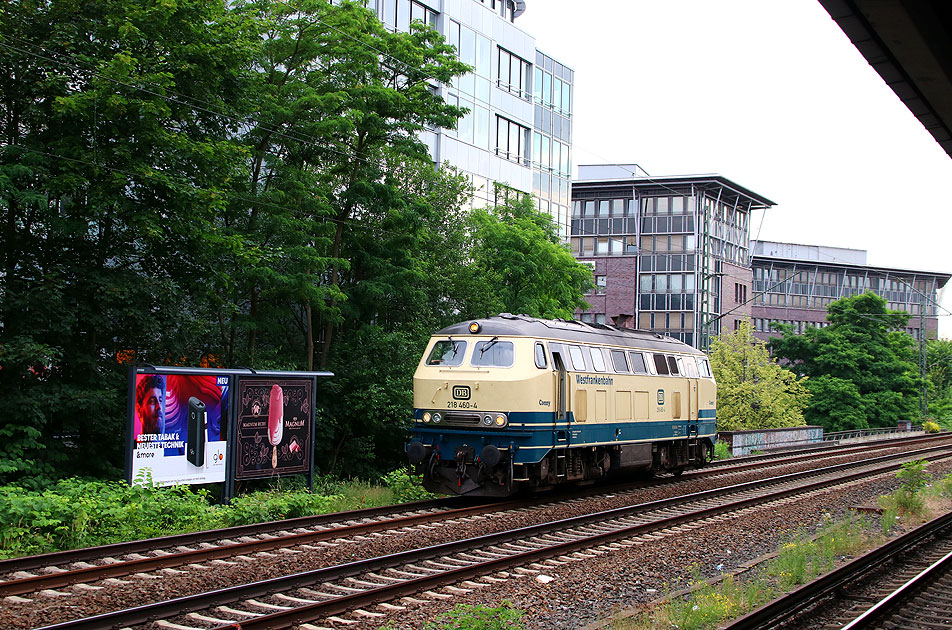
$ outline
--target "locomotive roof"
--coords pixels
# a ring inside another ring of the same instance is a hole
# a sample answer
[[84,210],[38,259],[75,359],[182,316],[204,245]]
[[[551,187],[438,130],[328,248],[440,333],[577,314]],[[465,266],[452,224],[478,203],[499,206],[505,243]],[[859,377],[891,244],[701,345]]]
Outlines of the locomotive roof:
[[471,320],[451,325],[436,332],[434,336],[471,336],[469,325],[476,321],[481,328],[478,334],[485,336],[523,336],[576,342],[609,344],[644,349],[695,354],[704,354],[695,348],[676,339],[647,331],[620,328],[608,325],[560,319],[550,320],[504,313],[497,316]]

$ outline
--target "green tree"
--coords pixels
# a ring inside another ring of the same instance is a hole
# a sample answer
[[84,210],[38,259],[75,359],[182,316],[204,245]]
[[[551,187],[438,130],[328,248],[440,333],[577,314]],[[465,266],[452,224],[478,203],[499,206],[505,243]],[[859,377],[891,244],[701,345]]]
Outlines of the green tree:
[[948,429],[952,429],[952,341],[945,339],[934,339],[928,341],[927,351],[928,381],[928,398],[929,416],[933,417],[940,425]]
[[557,227],[549,214],[536,210],[530,197],[514,193],[507,196],[505,203],[494,208],[473,210],[472,217],[474,240],[472,257],[478,293],[486,297],[481,315],[508,312],[548,318],[572,318],[576,309],[589,307],[582,296],[593,288],[592,268],[577,262],[559,238]]
[[0,393],[6,412],[0,422],[0,480],[53,472],[105,472],[121,461],[125,371],[116,361],[117,352],[131,350],[141,360],[161,363],[187,356],[196,361],[203,351],[206,326],[194,297],[204,264],[216,242],[209,228],[234,175],[239,149],[228,140],[226,127],[213,111],[241,91],[231,69],[243,64],[252,38],[224,5],[194,0],[158,4],[119,0],[90,3],[37,1],[5,4],[0,20],[0,128],[4,142],[0,152],[0,317]]
[[769,356],[767,344],[754,337],[753,328],[749,320],[743,320],[736,331],[713,338],[709,354],[713,372],[718,388],[718,425],[721,430],[744,430],[777,428],[799,426],[805,424],[803,413],[810,397],[805,385],[805,378],[798,378],[796,374],[780,365]]
[[808,423],[820,425],[829,431],[858,428],[894,426],[899,420],[912,420],[918,417],[918,374],[913,338],[903,331],[910,317],[906,313],[888,310],[884,299],[872,293],[838,299],[828,307],[828,326],[823,328],[809,328],[801,335],[795,335],[790,327],[779,327],[784,336],[770,340],[771,353],[777,358],[789,362],[794,370],[809,377],[806,385],[812,395],[805,417]]
[[[338,335],[347,333],[349,320],[367,315],[346,307],[355,283],[389,273],[373,267],[381,258],[364,255],[378,243],[381,229],[402,229],[398,219],[406,206],[406,184],[394,175],[407,165],[431,163],[420,134],[426,127],[454,127],[463,110],[446,104],[430,85],[448,81],[468,69],[434,29],[415,22],[409,33],[391,33],[362,2],[324,0],[256,0],[236,5],[236,10],[257,16],[263,34],[250,81],[252,123],[241,130],[240,139],[248,151],[246,184],[232,200],[223,228],[241,244],[241,249],[221,265],[215,290],[221,298],[217,316],[228,362],[332,368],[332,350]],[[365,260],[371,269],[359,268]]]

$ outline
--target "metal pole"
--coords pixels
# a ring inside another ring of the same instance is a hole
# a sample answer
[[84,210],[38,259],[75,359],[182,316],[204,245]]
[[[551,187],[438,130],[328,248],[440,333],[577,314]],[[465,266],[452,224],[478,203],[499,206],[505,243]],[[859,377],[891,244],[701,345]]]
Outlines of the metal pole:
[[919,355],[921,387],[920,392],[921,413],[923,419],[928,418],[927,379],[927,373],[928,369],[927,362],[927,343],[925,327],[925,314],[924,312],[925,304],[920,300],[919,309],[919,341],[920,351]]

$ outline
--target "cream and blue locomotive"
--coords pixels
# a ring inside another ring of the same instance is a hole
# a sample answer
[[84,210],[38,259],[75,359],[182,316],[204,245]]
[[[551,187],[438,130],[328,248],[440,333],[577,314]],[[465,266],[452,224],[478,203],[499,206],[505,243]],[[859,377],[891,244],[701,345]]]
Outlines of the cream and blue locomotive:
[[473,496],[507,496],[522,489],[594,480],[625,471],[672,472],[679,475],[687,467],[700,467],[712,457],[716,430],[716,386],[705,354],[673,338],[651,333],[575,321],[538,319],[519,315],[504,314],[449,326],[432,335],[413,378],[414,420],[406,452],[411,465],[423,475],[424,486],[432,492]]

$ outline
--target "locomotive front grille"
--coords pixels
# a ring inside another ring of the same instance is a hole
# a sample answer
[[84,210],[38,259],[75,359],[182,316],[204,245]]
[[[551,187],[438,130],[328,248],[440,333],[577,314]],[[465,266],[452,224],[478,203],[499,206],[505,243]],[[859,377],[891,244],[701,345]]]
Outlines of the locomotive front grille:
[[457,412],[446,412],[444,417],[446,425],[447,424],[462,426],[476,426],[480,424],[481,420],[481,415],[477,413]]

